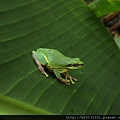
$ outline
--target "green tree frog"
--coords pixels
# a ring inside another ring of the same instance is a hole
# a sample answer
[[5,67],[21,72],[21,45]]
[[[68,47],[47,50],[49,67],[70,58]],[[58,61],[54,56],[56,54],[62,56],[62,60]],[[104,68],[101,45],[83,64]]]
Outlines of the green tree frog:
[[49,71],[53,72],[58,79],[62,82],[68,85],[70,85],[70,81],[73,85],[74,84],[76,83],[73,81],[77,81],[77,79],[72,77],[68,74],[68,71],[82,68],[83,66],[83,62],[78,58],[71,58],[64,55],[57,50],[53,49],[40,48],[38,49],[36,50],[38,51],[32,51],[32,57],[35,61],[40,71],[47,77],[48,77],[48,75],[44,70],[43,66],[45,66]]

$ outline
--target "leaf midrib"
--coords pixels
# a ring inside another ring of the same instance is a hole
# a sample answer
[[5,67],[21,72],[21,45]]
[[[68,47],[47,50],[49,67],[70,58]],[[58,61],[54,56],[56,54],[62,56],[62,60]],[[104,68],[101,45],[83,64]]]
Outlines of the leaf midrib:
[[8,105],[6,106],[11,106],[18,110],[24,111],[25,112],[20,114],[24,114],[27,113],[33,115],[37,114],[44,115],[52,115],[54,114],[50,112],[36,107],[24,102],[22,102],[12,98],[4,96],[0,94],[0,103],[3,104]]

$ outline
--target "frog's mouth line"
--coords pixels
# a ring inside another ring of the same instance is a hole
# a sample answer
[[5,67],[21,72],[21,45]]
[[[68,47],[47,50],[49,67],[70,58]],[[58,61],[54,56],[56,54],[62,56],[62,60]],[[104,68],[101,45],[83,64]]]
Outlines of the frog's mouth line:
[[77,64],[79,63],[75,64],[77,63],[73,64],[70,64],[66,66],[68,67],[72,67],[73,66],[74,67],[83,66],[83,64]]

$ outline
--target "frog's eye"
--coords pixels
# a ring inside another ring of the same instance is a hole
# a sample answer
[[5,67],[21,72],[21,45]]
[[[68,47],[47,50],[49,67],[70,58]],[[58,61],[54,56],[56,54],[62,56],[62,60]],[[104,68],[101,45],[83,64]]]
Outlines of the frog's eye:
[[74,63],[73,66],[76,66],[74,67],[79,66],[83,66],[83,64]]
[[75,64],[68,64],[67,67],[71,67],[74,66],[75,67],[79,65],[78,63],[73,63]]
[[73,66],[75,66],[75,67],[79,65],[78,63],[74,63]]
[[68,64],[67,67],[72,67],[73,65],[72,64]]

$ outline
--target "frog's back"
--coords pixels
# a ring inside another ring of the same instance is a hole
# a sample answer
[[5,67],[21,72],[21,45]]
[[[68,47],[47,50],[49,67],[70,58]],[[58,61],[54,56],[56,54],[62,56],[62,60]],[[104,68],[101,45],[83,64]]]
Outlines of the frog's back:
[[62,57],[66,57],[64,55],[57,50],[53,49],[41,48],[39,48],[38,51],[44,54],[48,59],[52,57],[54,59],[61,58]]
[[66,61],[69,61],[65,59],[69,59],[69,58],[61,53],[57,50],[53,49],[41,48],[39,48],[38,51],[44,54],[49,62],[49,64],[53,67],[59,67],[60,65],[60,67],[65,65],[66,63],[67,65]]

